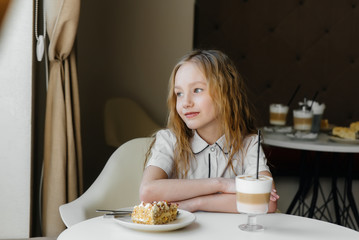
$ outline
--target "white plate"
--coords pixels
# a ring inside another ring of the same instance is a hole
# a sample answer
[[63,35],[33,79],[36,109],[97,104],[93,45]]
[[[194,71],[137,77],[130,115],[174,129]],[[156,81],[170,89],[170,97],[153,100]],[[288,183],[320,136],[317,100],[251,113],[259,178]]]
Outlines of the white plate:
[[194,214],[184,210],[178,210],[179,213],[176,220],[166,224],[156,225],[150,225],[133,223],[131,219],[131,216],[127,215],[122,217],[117,217],[113,219],[121,225],[132,229],[146,231],[170,231],[178,229],[185,227],[189,225],[193,222],[195,221],[195,216]]
[[313,140],[317,139],[318,135],[317,133],[312,133],[308,132],[310,133],[301,132],[297,131],[298,132],[287,134],[287,135],[289,138],[297,140]]
[[354,140],[350,139],[346,139],[335,136],[330,136],[329,139],[336,142],[342,143],[355,144],[359,144],[359,139]]
[[276,133],[280,133],[283,134],[287,133],[291,133],[293,130],[291,126],[265,126],[263,129],[264,131],[274,133],[272,132]]

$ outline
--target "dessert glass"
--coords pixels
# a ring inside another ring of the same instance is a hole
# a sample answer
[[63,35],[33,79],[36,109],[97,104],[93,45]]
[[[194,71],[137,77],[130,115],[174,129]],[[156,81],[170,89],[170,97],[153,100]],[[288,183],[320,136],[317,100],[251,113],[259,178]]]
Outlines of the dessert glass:
[[239,225],[239,228],[244,231],[248,231],[252,232],[265,230],[263,226],[256,223],[256,216],[259,214],[266,214],[268,210],[268,206],[272,187],[272,183],[273,179],[271,177],[263,175],[259,175],[257,180],[256,175],[242,175],[236,177],[236,195],[237,210],[238,212],[247,214],[248,220],[246,224]]

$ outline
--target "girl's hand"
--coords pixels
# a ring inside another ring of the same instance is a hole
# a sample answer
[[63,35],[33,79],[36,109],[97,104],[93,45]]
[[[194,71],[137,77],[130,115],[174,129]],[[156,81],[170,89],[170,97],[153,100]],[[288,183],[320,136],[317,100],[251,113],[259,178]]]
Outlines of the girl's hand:
[[268,212],[269,213],[273,213],[277,211],[277,200],[279,199],[279,195],[277,193],[276,189],[273,188],[271,192],[269,205]]
[[275,202],[280,198],[278,194],[277,193],[276,189],[273,188],[271,192],[270,199],[270,201],[274,201]]
[[194,199],[190,199],[181,201],[174,202],[178,204],[178,208],[184,210],[191,212],[199,211],[198,210],[198,202],[197,198],[192,198]]

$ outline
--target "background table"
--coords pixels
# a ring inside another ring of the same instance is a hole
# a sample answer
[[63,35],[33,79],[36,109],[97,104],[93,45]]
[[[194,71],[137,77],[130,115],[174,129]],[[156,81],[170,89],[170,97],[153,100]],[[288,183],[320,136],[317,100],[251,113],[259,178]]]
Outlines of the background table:
[[112,219],[100,217],[93,218],[77,224],[62,232],[57,240],[94,240],[103,239],[110,240],[129,239],[133,240],[138,239],[154,239],[158,240],[165,239],[195,239],[200,240],[219,239],[223,238],[232,239],[242,239],[279,240],[283,239],[300,240],[320,239],[327,240],[334,239],[359,240],[359,232],[341,226],[318,220],[291,215],[277,213],[273,214],[261,215],[257,217],[257,222],[264,225],[266,229],[264,231],[252,233],[241,231],[238,227],[238,225],[246,222],[247,216],[243,214],[209,213],[208,212],[195,212],[196,219],[194,223],[182,229],[168,232],[146,232],[129,229],[119,224]]
[[[274,133],[270,133],[263,131],[264,144],[277,147],[302,150],[302,160],[300,182],[298,190],[286,212],[290,214],[294,212],[302,216],[313,217],[318,210],[321,217],[325,217],[330,221],[357,229],[359,225],[359,215],[353,195],[352,190],[352,176],[353,154],[359,153],[359,144],[350,144],[332,141],[327,133],[320,133],[317,139],[313,140],[294,139],[289,137],[285,134]],[[323,206],[317,206],[318,191],[320,190],[319,174],[320,170],[319,160],[322,152],[333,153],[333,161],[326,161],[327,165],[332,164],[333,171],[332,180],[332,189]],[[337,186],[338,171],[334,168],[339,164],[336,158],[337,154],[348,154],[346,169],[345,185],[343,193],[339,192]],[[329,201],[333,201],[336,220],[332,220],[331,216],[324,216],[325,210],[329,208]],[[313,194],[310,205],[305,204],[304,200],[308,192],[312,186]],[[316,157],[311,161],[306,161],[307,151],[312,151],[316,152]],[[354,219],[351,218],[350,211],[352,211]],[[339,204],[341,201],[341,207]]]
[[297,139],[293,139],[289,137],[285,134],[275,133],[271,133],[264,131],[262,131],[264,138],[264,143],[273,146],[301,150],[314,151],[325,152],[348,153],[359,153],[359,144],[350,144],[331,141],[329,135],[325,133],[320,133],[317,139],[313,140],[307,140],[303,139],[299,140]]

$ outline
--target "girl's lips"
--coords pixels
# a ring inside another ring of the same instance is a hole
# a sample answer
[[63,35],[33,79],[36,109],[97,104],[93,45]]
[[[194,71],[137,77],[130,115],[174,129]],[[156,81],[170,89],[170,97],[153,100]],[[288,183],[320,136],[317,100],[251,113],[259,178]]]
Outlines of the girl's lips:
[[199,113],[200,112],[191,112],[183,114],[187,117],[185,118],[192,118],[196,117]]

